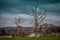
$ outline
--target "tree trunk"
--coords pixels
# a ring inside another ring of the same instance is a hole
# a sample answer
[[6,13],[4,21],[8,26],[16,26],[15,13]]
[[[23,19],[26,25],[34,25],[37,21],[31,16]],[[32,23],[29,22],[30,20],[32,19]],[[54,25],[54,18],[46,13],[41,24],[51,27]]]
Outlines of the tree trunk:
[[38,25],[37,14],[35,14],[35,24],[36,36],[37,38],[38,32],[38,27],[37,29]]

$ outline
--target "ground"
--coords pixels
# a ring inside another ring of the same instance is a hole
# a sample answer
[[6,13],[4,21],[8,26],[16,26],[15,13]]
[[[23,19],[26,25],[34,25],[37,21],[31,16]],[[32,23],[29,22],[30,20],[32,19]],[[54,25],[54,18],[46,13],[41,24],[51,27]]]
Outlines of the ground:
[[15,38],[0,38],[0,40],[60,40],[60,37],[38,37],[40,38],[33,37],[29,38],[31,37],[19,37]]

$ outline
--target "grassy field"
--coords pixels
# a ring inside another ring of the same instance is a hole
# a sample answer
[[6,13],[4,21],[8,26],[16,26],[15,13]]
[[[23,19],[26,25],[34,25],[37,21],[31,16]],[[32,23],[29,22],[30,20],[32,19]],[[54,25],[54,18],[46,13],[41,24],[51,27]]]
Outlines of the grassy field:
[[15,38],[0,38],[0,40],[60,40],[60,37],[41,37],[37,38],[33,37],[34,38],[24,37],[19,37]]

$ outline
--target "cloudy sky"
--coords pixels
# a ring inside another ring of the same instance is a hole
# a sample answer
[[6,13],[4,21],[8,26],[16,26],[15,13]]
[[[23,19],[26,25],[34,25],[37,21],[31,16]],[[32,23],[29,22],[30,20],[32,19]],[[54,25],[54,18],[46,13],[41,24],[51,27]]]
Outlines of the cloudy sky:
[[47,23],[51,23],[55,25],[59,25],[60,23],[60,0],[0,0],[0,27],[1,27],[14,26],[12,27],[16,26],[14,23],[14,19],[15,17],[18,18],[20,17],[21,18],[26,21],[20,25],[27,27],[33,26],[32,25],[32,21],[31,23],[32,17],[26,14],[31,11],[29,10],[33,7],[38,6],[40,8],[45,8],[47,15],[46,19],[42,22]]

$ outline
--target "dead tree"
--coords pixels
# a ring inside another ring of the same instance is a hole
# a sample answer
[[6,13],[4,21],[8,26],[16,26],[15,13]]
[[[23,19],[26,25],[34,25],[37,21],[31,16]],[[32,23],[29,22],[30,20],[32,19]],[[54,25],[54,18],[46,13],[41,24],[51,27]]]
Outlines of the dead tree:
[[[14,29],[16,32],[14,36],[19,36],[20,29],[21,31],[22,29],[21,23],[23,22],[21,18],[15,18],[14,20],[16,21],[14,23],[16,24],[16,28]],[[14,30],[13,33],[14,35]]]
[[15,23],[17,27],[22,26],[20,24],[22,23],[22,19],[20,18],[15,18]]
[[40,9],[36,7],[33,7],[31,11],[32,11],[32,14],[28,14],[34,17],[34,28],[33,28],[36,34],[36,38],[37,37],[40,25],[45,18],[46,17],[46,13],[45,9]]

